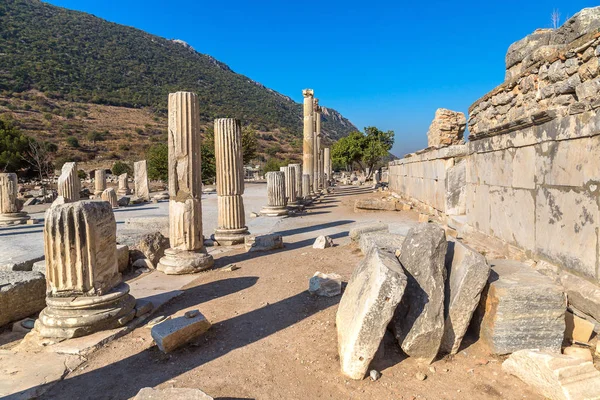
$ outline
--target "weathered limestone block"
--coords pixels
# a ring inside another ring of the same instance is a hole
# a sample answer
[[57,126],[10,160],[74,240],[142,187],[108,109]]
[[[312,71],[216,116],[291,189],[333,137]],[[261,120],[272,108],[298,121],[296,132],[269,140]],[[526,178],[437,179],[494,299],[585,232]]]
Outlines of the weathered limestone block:
[[538,349],[559,353],[565,330],[565,313],[566,307],[564,295],[560,286],[553,283],[551,279],[518,262],[509,260],[496,260],[492,262],[492,269],[488,282],[489,287],[486,294],[482,295],[479,307],[479,315],[483,314],[480,329],[480,338],[494,354],[506,354],[525,349]]
[[156,268],[161,258],[163,258],[166,250],[170,247],[170,243],[169,238],[165,237],[161,232],[153,232],[135,236],[133,238],[129,237],[127,239],[134,239],[128,241],[130,248],[130,258],[132,262],[143,258],[148,259],[152,266],[152,268]]
[[42,310],[45,306],[45,292],[46,284],[44,275],[38,272],[28,271],[0,271],[0,328],[10,322],[24,318],[34,314]]
[[452,111],[447,109],[440,108],[436,110],[435,117],[429,128],[427,135],[429,147],[439,147],[460,144],[464,144],[463,137],[466,126],[466,119],[464,113]]
[[245,247],[248,252],[266,251],[283,248],[283,239],[282,235],[276,234],[269,234],[265,235],[249,235],[245,237]]
[[360,240],[361,236],[366,233],[373,232],[384,232],[382,231],[388,232],[389,228],[387,224],[380,222],[371,222],[367,223],[363,223],[359,224],[354,227],[349,231],[349,235],[352,241],[356,241]]
[[140,201],[150,202],[149,188],[149,184],[147,172],[147,160],[142,160],[140,161],[134,162],[134,187],[136,199]]
[[41,313],[36,323],[36,329],[42,337],[68,338],[82,336],[104,329],[109,329],[124,325],[135,316],[135,300],[129,293],[129,286],[121,281],[121,275],[118,271],[116,244],[116,224],[112,210],[108,202],[80,201],[51,207],[46,211],[44,232],[47,288],[46,307]]
[[394,199],[390,200],[381,198],[364,198],[362,199],[357,199],[354,206],[355,210],[367,210],[390,211],[396,211],[396,202]]
[[118,200],[117,199],[117,195],[114,189],[115,188],[107,188],[102,192],[101,197],[102,200],[109,203],[113,209],[115,208],[119,208]]
[[600,288],[599,286],[579,277],[567,272],[562,272],[559,277],[559,281],[567,296],[568,303],[586,314],[591,316],[598,321],[600,321]]
[[393,233],[376,231],[376,232],[365,233],[360,236],[358,243],[363,254],[367,254],[371,247],[375,247],[381,250],[389,252],[393,254],[400,250],[405,239],[405,236]]
[[342,283],[341,278],[339,274],[332,273],[326,274],[320,272],[316,272],[310,280],[309,283],[309,293],[315,295],[327,297],[333,297],[341,294]]
[[283,216],[288,214],[287,210],[285,177],[283,172],[277,171],[273,171],[271,172],[267,172],[266,176],[267,180],[267,191],[268,203],[260,211],[261,215],[270,216]]
[[411,229],[403,243],[399,260],[409,279],[404,296],[395,313],[392,327],[398,342],[406,354],[427,363],[432,363],[438,352],[444,331],[444,295],[446,276],[446,270],[444,264],[447,248],[445,233],[441,227],[434,224],[422,224]]
[[407,283],[407,278],[395,256],[376,248],[372,248],[355,270],[342,297],[336,316],[336,324],[338,339],[338,348],[342,373],[353,379],[363,379],[385,333],[387,327],[404,293]]
[[210,400],[214,398],[207,395],[199,389],[187,388],[172,388],[156,389],[147,387],[141,389],[134,398],[134,400]]
[[104,169],[97,169],[96,171],[95,169],[94,180],[95,178],[94,185],[95,189],[94,191],[94,195],[99,197],[106,188],[106,173]]
[[63,198],[62,202],[72,202],[80,200],[81,183],[78,175],[77,164],[76,162],[67,162],[62,167],[61,174],[58,180],[57,188],[58,196]]
[[199,312],[195,312],[193,317],[181,316],[166,320],[152,327],[151,332],[152,337],[161,351],[168,353],[184,345],[197,338],[204,333],[211,327],[211,323],[207,320],[205,316]]
[[168,149],[169,187],[169,196],[170,248],[165,251],[165,256],[160,259],[157,269],[167,274],[181,274],[194,273],[211,268],[214,264],[213,257],[206,252],[203,242],[201,197],[202,193],[201,170],[201,143],[198,99],[196,94],[188,92],[169,93]]
[[29,218],[28,214],[24,212],[21,212],[22,206],[21,201],[17,198],[18,186],[17,175],[13,173],[0,173],[0,226],[22,224],[26,223]]
[[333,247],[334,244],[332,238],[328,236],[322,235],[321,235],[316,238],[314,243],[313,244],[313,248],[316,249],[323,249]]
[[[303,105],[303,174],[309,175],[309,186],[312,186],[312,183],[314,171],[314,119],[313,112],[314,104],[313,106],[314,91],[311,89],[304,89],[302,92],[304,98]],[[305,198],[312,193],[311,187],[309,187],[309,191],[305,192],[303,186],[303,195]]]
[[118,176],[118,187],[117,194],[121,196],[131,195],[131,191],[129,187],[128,178],[128,173],[124,173]]
[[448,242],[448,248],[446,259],[447,278],[445,296],[445,320],[444,333],[439,351],[455,355],[458,352],[461,342],[466,332],[474,312],[479,302],[481,294],[488,280],[490,268],[483,256],[467,246],[458,242]]
[[516,376],[546,398],[553,400],[573,400],[596,399],[600,398],[600,372],[595,369],[592,362],[564,355],[547,353],[536,350],[521,350],[513,353],[502,365],[502,369],[506,372]]
[[121,273],[125,271],[128,267],[129,265],[129,247],[126,245],[117,245],[117,257],[118,271]]

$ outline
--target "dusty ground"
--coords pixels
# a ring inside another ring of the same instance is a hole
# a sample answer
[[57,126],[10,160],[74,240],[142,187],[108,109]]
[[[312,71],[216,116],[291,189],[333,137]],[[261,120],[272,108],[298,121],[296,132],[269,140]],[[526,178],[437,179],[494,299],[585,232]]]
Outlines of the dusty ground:
[[[345,378],[339,371],[335,322],[335,314],[340,297],[328,299],[310,296],[307,291],[308,281],[315,271],[338,272],[346,282],[362,256],[354,245],[348,243],[347,232],[353,221],[373,219],[414,224],[417,216],[414,212],[354,213],[351,206],[358,196],[367,196],[365,189],[341,189],[336,196],[330,197],[305,216],[283,220],[276,229],[285,236],[286,248],[279,251],[250,256],[238,250],[217,257],[216,269],[199,275],[184,294],[166,306],[159,314],[168,315],[180,310],[198,308],[213,324],[211,330],[198,341],[169,355],[162,354],[153,343],[149,329],[142,327],[110,344],[90,356],[89,360],[46,393],[42,399],[125,399],[133,397],[141,387],[196,387],[219,399],[504,399],[540,399],[519,380],[501,372],[502,359],[491,356],[471,336],[456,357],[436,360],[431,366],[421,365],[403,356],[390,334],[385,336],[383,348],[371,365],[383,374],[375,383],[369,379],[355,381]],[[311,249],[312,241],[323,232],[333,235],[339,246],[324,250]],[[231,273],[218,269],[234,262],[242,268]],[[418,371],[428,374],[423,382],[414,377]]]

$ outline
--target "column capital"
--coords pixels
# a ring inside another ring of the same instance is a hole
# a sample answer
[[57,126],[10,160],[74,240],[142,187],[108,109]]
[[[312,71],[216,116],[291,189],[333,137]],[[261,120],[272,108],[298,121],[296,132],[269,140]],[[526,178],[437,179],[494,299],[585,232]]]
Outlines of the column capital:
[[314,90],[312,89],[303,89],[302,93],[304,98],[313,97],[314,97]]

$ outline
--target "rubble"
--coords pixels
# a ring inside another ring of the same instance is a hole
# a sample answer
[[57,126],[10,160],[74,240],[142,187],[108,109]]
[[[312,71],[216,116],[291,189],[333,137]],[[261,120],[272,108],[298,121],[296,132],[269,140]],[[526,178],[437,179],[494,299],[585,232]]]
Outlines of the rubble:
[[333,297],[341,294],[342,283],[340,275],[334,273],[330,273],[326,274],[320,272],[316,272],[309,282],[309,293],[314,295],[328,297]]
[[168,353],[186,344],[200,336],[211,327],[211,323],[207,320],[205,316],[199,312],[193,317],[179,316],[174,318],[168,319],[155,325],[151,329],[151,334],[157,345],[161,351]]
[[384,223],[380,222],[365,223],[359,224],[354,227],[349,231],[349,235],[352,241],[357,241],[360,239],[361,235],[370,232],[384,231],[387,232],[389,231],[388,225]]
[[314,243],[313,246],[314,249],[323,249],[333,247],[333,240],[328,236],[324,236],[322,235],[318,237],[317,238]]
[[370,232],[361,235],[358,244],[363,254],[367,253],[372,246],[389,252],[393,254],[400,249],[405,239],[403,235],[386,232]]
[[248,252],[266,251],[283,248],[283,239],[282,235],[276,234],[269,234],[265,235],[251,235],[245,236],[245,247]]

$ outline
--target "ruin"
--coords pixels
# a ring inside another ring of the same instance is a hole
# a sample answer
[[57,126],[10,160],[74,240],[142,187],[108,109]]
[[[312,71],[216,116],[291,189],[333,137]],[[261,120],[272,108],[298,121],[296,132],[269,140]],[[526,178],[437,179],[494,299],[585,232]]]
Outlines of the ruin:
[[0,173],[0,226],[13,225],[26,223],[29,218],[28,214],[26,212],[22,212],[22,202],[17,197],[18,187],[17,175],[13,173]]
[[81,181],[78,175],[77,163],[73,162],[67,162],[62,167],[61,174],[58,180],[57,187],[58,196],[61,198],[63,202],[72,202],[80,200]]
[[99,197],[106,188],[106,171],[103,169],[97,169],[94,173],[94,195]]
[[308,175],[310,183],[307,193],[305,190],[303,185],[303,197],[306,198],[314,194],[313,190],[314,164],[314,133],[315,127],[313,111],[314,111],[314,91],[311,89],[304,89],[302,93],[304,98],[303,107],[303,169],[302,173]]
[[118,185],[117,194],[121,196],[131,195],[131,191],[129,187],[128,177],[128,173],[124,173],[118,176]]
[[142,160],[140,161],[134,162],[134,186],[135,196],[138,201],[142,201],[146,202],[150,201],[149,188],[149,184],[147,172],[147,160]]
[[284,216],[288,214],[286,196],[285,174],[280,171],[273,171],[271,172],[267,172],[266,176],[267,180],[267,205],[260,210],[261,215],[270,216]]
[[301,202],[302,198],[302,166],[299,164],[289,164],[288,167],[290,167],[293,171],[295,187],[294,189],[296,198],[299,203]]
[[296,176],[295,169],[289,166],[285,167],[280,167],[280,171],[284,173],[285,186],[286,198],[287,207],[294,209],[300,207],[296,195]]
[[114,188],[107,188],[102,192],[101,197],[102,200],[109,203],[113,209],[118,208],[119,208],[118,200],[117,198],[117,194]]

